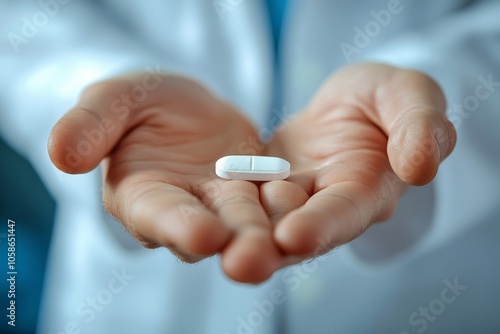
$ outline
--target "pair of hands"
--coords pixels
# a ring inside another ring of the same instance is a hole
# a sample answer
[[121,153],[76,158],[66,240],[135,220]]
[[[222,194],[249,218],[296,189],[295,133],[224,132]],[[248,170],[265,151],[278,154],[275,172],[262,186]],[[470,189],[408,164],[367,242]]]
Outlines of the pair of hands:
[[[191,263],[220,252],[223,270],[232,279],[243,282],[258,283],[267,279],[280,268],[324,253],[359,236],[372,224],[389,218],[407,184],[424,185],[433,179],[440,163],[453,149],[456,139],[455,130],[445,116],[446,105],[442,91],[432,79],[421,73],[378,64],[359,64],[344,68],[331,76],[304,110],[283,124],[268,145],[259,144],[256,130],[235,108],[219,99],[194,81],[170,75],[162,75],[156,84],[144,74],[137,74],[101,82],[86,89],[77,105],[56,124],[49,139],[49,154],[54,164],[65,173],[83,173],[94,169],[101,161],[104,181],[103,198],[106,209],[121,222],[129,232],[147,248],[167,247],[183,261]],[[292,175],[283,181],[259,182],[219,179],[214,172],[215,161],[222,156],[235,154],[268,155],[282,157],[291,163]],[[68,155],[71,149],[83,156],[75,162]],[[128,97],[136,89],[136,100]]]

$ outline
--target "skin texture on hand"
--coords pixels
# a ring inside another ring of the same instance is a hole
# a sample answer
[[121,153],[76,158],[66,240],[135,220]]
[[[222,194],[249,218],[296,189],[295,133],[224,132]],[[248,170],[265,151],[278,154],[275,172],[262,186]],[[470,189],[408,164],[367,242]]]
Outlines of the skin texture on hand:
[[[437,173],[439,163],[452,152],[456,139],[456,134],[452,124],[445,118],[445,100],[442,92],[435,82],[421,73],[377,64],[362,64],[347,67],[336,73],[328,80],[306,109],[279,129],[273,141],[268,147],[268,154],[280,156],[288,160],[293,168],[293,173],[286,183],[270,182],[261,186],[261,199],[271,217],[277,217],[274,235],[277,244],[287,254],[301,256],[318,255],[357,237],[373,223],[389,219],[395,209],[400,195],[407,185],[422,185],[431,181]],[[301,192],[307,202],[285,203],[283,194]],[[331,245],[327,248],[319,249],[319,245]]]
[[[77,105],[56,124],[49,139],[49,155],[58,168],[69,173],[82,173],[92,170],[102,161],[104,183],[103,198],[106,209],[121,222],[133,236],[148,248],[167,247],[182,260],[192,263],[220,252],[223,270],[235,281],[261,283],[282,267],[328,251],[355,238],[373,223],[389,218],[407,184],[421,185],[433,180],[440,162],[452,151],[455,141],[455,131],[444,115],[445,103],[441,90],[431,79],[420,73],[377,64],[362,64],[346,68],[332,75],[305,110],[283,124],[267,147],[258,142],[256,130],[237,110],[191,80],[164,74],[156,86],[146,80],[146,74],[137,74],[101,82],[86,89]],[[224,155],[243,154],[242,147],[251,147],[254,155],[271,155],[285,158],[291,163],[292,173],[288,179],[263,183],[237,180],[222,180],[214,174],[214,162]],[[103,139],[77,164],[68,159],[68,146],[76,153],[90,134]],[[145,85],[141,99],[130,99],[131,92]]]
[[[129,97],[135,88],[141,86],[146,74],[138,74],[99,83],[86,89],[77,105],[56,124],[49,139],[49,153],[54,164],[63,171],[71,173],[86,172],[96,167],[103,158],[103,199],[106,209],[121,222],[133,236],[148,248],[167,247],[183,261],[195,262],[213,254],[222,253],[222,264],[226,273],[235,280],[260,283],[285,264],[285,259],[273,242],[271,224],[260,202],[258,185],[249,181],[223,180],[215,176],[214,163],[221,156],[238,154],[240,147],[251,148],[256,155],[263,155],[264,146],[259,144],[256,131],[246,119],[230,105],[218,99],[198,84],[190,80],[170,75],[162,76],[160,85],[149,91],[143,101],[137,102]],[[67,146],[76,151],[86,138],[84,133],[94,133],[104,124],[113,131],[101,132],[105,139],[91,150],[79,165],[70,167]],[[261,261],[264,254],[266,261]],[[121,100],[129,102],[116,103]]]

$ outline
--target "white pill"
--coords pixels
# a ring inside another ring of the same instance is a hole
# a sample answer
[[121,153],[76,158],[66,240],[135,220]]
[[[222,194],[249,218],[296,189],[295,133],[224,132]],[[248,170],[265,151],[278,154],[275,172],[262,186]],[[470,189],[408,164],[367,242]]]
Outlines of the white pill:
[[287,178],[290,174],[290,165],[288,161],[277,157],[258,156],[234,155],[232,156],[226,156],[217,160],[215,167],[216,174],[220,177],[226,179],[235,179],[255,181],[264,181],[279,180]]

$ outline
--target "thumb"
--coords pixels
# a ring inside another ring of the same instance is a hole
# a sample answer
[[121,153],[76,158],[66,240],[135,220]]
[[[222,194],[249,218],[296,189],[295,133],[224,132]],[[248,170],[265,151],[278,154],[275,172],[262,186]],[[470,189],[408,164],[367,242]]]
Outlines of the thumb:
[[387,86],[382,92],[392,92],[391,96],[381,96],[380,101],[386,101],[379,106],[380,115],[386,115],[384,122],[388,136],[387,152],[391,166],[400,179],[409,184],[416,185],[424,185],[431,181],[437,173],[440,162],[450,154],[456,144],[456,130],[445,115],[446,105],[445,99],[441,89],[432,79],[421,73],[412,71],[406,71],[401,75],[397,76],[392,80],[387,82]]
[[65,172],[74,174],[87,172],[95,168],[100,162],[108,154],[124,135],[140,121],[140,115],[136,112],[145,101],[149,101],[158,94],[150,94],[161,82],[161,76],[153,76],[147,73],[100,82],[85,89],[76,105],[56,123],[50,134],[48,142],[48,150],[50,158],[56,167]]
[[434,113],[431,116],[429,111],[424,109],[407,112],[398,120],[391,130],[389,137],[387,150],[390,163],[393,169],[400,179],[409,184],[416,185],[423,185],[428,183],[436,176],[440,162],[446,158],[451,152],[456,142],[456,133],[452,124],[447,120],[445,116]]

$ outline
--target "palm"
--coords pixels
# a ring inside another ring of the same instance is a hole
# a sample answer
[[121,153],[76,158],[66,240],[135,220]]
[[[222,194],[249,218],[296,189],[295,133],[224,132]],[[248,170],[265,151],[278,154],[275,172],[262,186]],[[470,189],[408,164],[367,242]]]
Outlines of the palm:
[[[229,240],[229,235],[238,229],[239,220],[228,217],[235,214],[231,202],[237,204],[238,198],[258,202],[258,187],[252,183],[243,181],[223,181],[214,174],[215,161],[224,155],[237,154],[241,145],[250,145],[255,154],[261,154],[262,146],[258,144],[256,132],[249,122],[229,105],[217,99],[199,85],[176,77],[166,84],[165,92],[153,96],[154,105],[139,109],[136,113],[141,119],[136,121],[141,126],[135,126],[123,136],[102,164],[105,177],[104,199],[107,209],[119,219],[131,233],[147,247],[167,246],[183,260],[196,261],[207,255],[220,252]],[[127,206],[126,215],[121,209]]]
[[[338,224],[348,223],[352,226],[345,228],[332,224],[332,228],[336,228],[337,240],[322,240],[333,246],[349,241],[366,229],[372,220],[387,217],[402,187],[402,181],[391,182],[399,179],[392,171],[387,155],[387,136],[366,117],[365,111],[348,104],[342,104],[324,108],[310,109],[298,115],[279,131],[268,148],[269,154],[285,157],[290,162],[292,167],[292,176],[288,179],[297,185],[296,191],[304,193],[304,200],[308,201],[314,196],[316,202],[309,201],[311,209],[334,210],[336,216],[331,218]],[[307,225],[300,226],[292,242],[282,244],[283,248],[292,254],[309,254],[316,252],[317,240],[312,242],[303,236],[310,234],[312,222]],[[364,216],[367,202],[377,212],[376,216],[367,220]],[[281,203],[275,203],[274,208],[280,207]],[[279,201],[279,197],[268,201]],[[392,192],[385,192],[389,187]],[[319,252],[327,252],[327,248]],[[288,212],[282,212],[281,217]],[[269,183],[268,188],[274,186]]]
[[[290,255],[305,256],[318,255],[355,238],[368,228],[371,223],[387,219],[391,215],[406,184],[425,184],[435,176],[439,162],[451,152],[455,141],[453,128],[442,114],[445,108],[442,93],[434,82],[420,73],[401,70],[382,65],[364,64],[349,67],[331,77],[306,109],[279,129],[274,139],[268,147],[268,154],[281,156],[290,161],[292,166],[291,185],[273,181],[264,186],[261,198],[270,210],[270,217],[277,216],[274,238],[280,248]],[[282,193],[296,193],[294,205],[285,202],[292,196],[282,197],[275,195]]]
[[[258,282],[264,280],[282,265],[283,258],[273,243],[271,226],[259,199],[259,186],[251,182],[235,180],[222,180],[214,174],[215,160],[226,155],[248,153],[259,155],[263,154],[264,146],[259,143],[256,132],[249,122],[234,108],[216,98],[200,86],[184,79],[169,77],[160,91],[155,91],[144,106],[139,106],[129,117],[130,131],[126,127],[122,136],[102,164],[105,182],[103,199],[107,209],[122,222],[134,237],[147,247],[166,246],[184,261],[193,262],[216,253],[221,253],[223,267],[227,274],[236,280]],[[266,265],[262,265],[261,259],[264,254],[269,260]]]
[[142,180],[133,187],[134,192],[148,191],[152,187],[156,187],[162,184],[172,184],[198,196],[205,195],[201,186],[216,179],[214,172],[214,162],[222,156],[236,153],[238,144],[257,137],[252,126],[230,106],[207,96],[207,92],[194,85],[194,90],[176,92],[174,99],[168,99],[140,111],[144,121],[123,137],[108,158],[104,168],[107,173],[107,182],[110,187],[121,185],[127,187],[136,180]]

